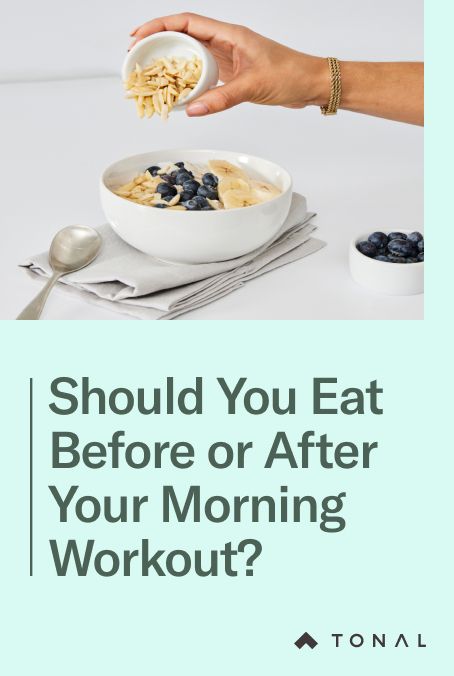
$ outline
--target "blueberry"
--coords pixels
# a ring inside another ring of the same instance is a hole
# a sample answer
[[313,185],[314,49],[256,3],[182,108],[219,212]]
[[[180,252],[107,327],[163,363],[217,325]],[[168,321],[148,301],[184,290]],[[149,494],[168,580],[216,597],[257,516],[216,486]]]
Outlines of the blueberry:
[[392,232],[388,234],[388,241],[390,242],[391,240],[398,239],[407,239],[407,235],[403,233],[399,232]]
[[202,181],[205,186],[212,187],[216,187],[218,184],[218,179],[214,174],[207,172],[209,173],[205,173],[202,177]]
[[382,248],[386,246],[388,241],[388,238],[386,234],[382,232],[378,231],[373,233],[368,237],[368,241],[375,245],[378,248]]
[[207,210],[214,210],[212,209],[214,208],[209,205],[206,206],[201,208],[202,211]]
[[145,170],[148,171],[152,176],[156,176],[158,171],[160,171],[161,167],[154,165],[149,167]]
[[154,208],[167,208],[167,205],[165,204],[159,203],[154,205]]
[[185,206],[187,210],[200,210],[200,206],[198,204],[195,200],[196,199],[192,199],[185,201],[183,204],[183,206]]
[[166,195],[162,197],[162,199],[168,202],[170,202],[174,197],[174,195],[170,194],[168,195]]
[[357,247],[358,251],[366,256],[374,258],[377,254],[377,248],[375,245],[368,241],[363,241],[359,243],[358,242]]
[[185,202],[192,199],[195,196],[193,192],[186,191],[182,191],[184,192],[180,193],[180,202]]
[[210,199],[215,200],[213,199],[218,199],[218,192],[205,185],[203,185],[198,188],[197,194],[200,196]]
[[406,259],[402,256],[398,256],[390,255],[388,257],[388,261],[392,263],[399,263],[404,264],[406,263]]
[[423,252],[424,250],[424,239],[423,239],[418,242],[417,247],[419,252]]
[[406,257],[405,261],[407,262],[405,263],[415,263],[419,262],[417,257]]
[[206,198],[202,197],[203,196],[196,195],[192,200],[198,204],[200,209],[201,209],[204,207],[208,206],[208,202],[207,202]]
[[184,182],[192,179],[192,177],[190,173],[184,170],[183,171],[179,171],[176,176],[175,179],[176,184],[181,185],[183,185]]
[[385,255],[381,255],[381,254],[374,257],[376,261],[377,260],[383,262],[389,262],[389,260],[387,256]]
[[416,231],[409,234],[408,233],[407,239],[412,242],[416,245],[421,241],[423,240],[423,236],[420,232]]
[[412,243],[404,239],[400,238],[395,238],[390,241],[388,245],[388,249],[391,254],[394,255],[406,257],[407,256],[412,256],[413,252],[413,247]]
[[185,166],[183,161],[178,161],[180,162],[175,162],[175,166],[179,167],[181,169],[185,167],[183,166]]
[[417,257],[418,258],[418,262],[424,262],[424,252],[420,253],[419,253]]
[[170,175],[166,174],[164,174],[160,176],[161,180],[171,185],[174,185],[175,183],[175,178]]
[[178,173],[178,170],[175,170],[170,173],[170,176],[175,179]]
[[163,197],[169,195],[173,196],[177,194],[176,188],[164,182],[157,185],[156,191]]
[[182,184],[183,188],[183,190],[188,192],[197,193],[199,186],[200,188],[200,183],[193,179],[189,179]]

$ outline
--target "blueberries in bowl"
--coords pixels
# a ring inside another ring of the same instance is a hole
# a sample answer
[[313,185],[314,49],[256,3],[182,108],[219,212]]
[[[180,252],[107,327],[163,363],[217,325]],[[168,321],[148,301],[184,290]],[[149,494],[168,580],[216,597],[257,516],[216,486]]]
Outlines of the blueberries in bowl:
[[368,241],[363,241],[359,243],[358,242],[357,247],[358,251],[364,255],[373,258],[378,255],[378,251],[376,245]]
[[157,185],[156,191],[163,197],[170,196],[174,196],[178,193],[176,189],[173,185],[169,185],[169,184],[164,182]]
[[193,192],[183,191],[184,192],[180,193],[180,203],[182,203],[186,202],[190,200],[194,197],[194,193]]
[[411,242],[405,239],[396,238],[391,240],[388,244],[388,251],[393,255],[408,257],[412,255],[413,251],[413,246]]
[[207,201],[206,198],[203,197],[199,195],[196,195],[193,199],[199,206],[200,210],[201,208],[209,206]]
[[218,184],[218,178],[213,174],[209,172],[206,172],[202,177],[202,183],[206,186],[212,188],[216,188]]
[[211,188],[206,185],[203,185],[198,188],[197,194],[200,196],[210,199],[214,200],[218,199],[218,195],[217,190]]
[[419,242],[423,242],[423,235],[419,232],[415,231],[407,235],[407,240],[412,242],[417,245],[418,245]]
[[188,210],[193,211],[198,210],[200,209],[198,205],[195,201],[195,200],[191,198],[192,199],[186,200],[188,201],[183,202],[183,206]]
[[408,261],[407,260],[405,257],[401,256],[397,256],[390,254],[386,257],[388,258],[388,262],[400,264],[404,264]]
[[195,180],[190,178],[190,179],[186,180],[182,185],[184,191],[187,192],[192,193],[192,196],[196,194],[200,186],[199,182]]
[[385,233],[381,232],[374,232],[368,237],[368,241],[370,242],[380,249],[384,248],[387,246],[388,242],[388,237]]
[[199,195],[197,195],[188,200],[183,202],[183,206],[185,206],[187,210],[193,211],[197,210],[209,210],[205,208],[207,207],[211,210],[210,206],[205,198]]
[[164,174],[159,177],[162,179],[163,182],[169,183],[167,184],[174,185],[175,183],[175,177],[171,176],[173,175]]
[[182,170],[177,173],[177,174],[175,178],[175,183],[178,185],[182,185],[187,181],[191,180],[193,178],[192,171],[190,174],[187,170]]
[[146,171],[148,171],[153,177],[157,175],[158,171],[162,170],[161,169],[161,167],[154,165],[147,168]]
[[389,241],[393,239],[407,239],[407,235],[405,233],[397,232],[392,232],[388,234],[388,241]]
[[378,261],[399,264],[412,264],[424,261],[424,239],[422,234],[416,231],[409,234],[398,232],[392,232],[387,235],[379,230],[369,235],[368,239],[357,243],[356,247],[359,252],[368,257]]

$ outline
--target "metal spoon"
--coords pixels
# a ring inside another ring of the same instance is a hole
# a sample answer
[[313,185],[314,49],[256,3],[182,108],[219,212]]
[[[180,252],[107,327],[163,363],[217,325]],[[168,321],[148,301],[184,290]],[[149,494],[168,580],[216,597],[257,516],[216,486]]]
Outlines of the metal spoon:
[[74,225],[63,228],[55,235],[52,241],[49,252],[49,262],[53,273],[42,290],[17,317],[18,320],[37,320],[40,316],[48,296],[55,283],[64,275],[82,269],[93,261],[99,252],[102,240],[98,232],[91,227],[79,225]]

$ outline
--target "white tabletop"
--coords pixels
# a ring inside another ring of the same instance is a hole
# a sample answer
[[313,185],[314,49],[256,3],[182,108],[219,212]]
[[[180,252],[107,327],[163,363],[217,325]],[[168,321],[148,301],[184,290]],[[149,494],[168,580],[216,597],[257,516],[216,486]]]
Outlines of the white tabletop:
[[[182,113],[174,113],[166,125],[157,120],[137,120],[132,103],[123,100],[121,84],[117,78],[87,79],[0,85],[2,118],[1,143],[2,244],[0,251],[1,288],[0,319],[13,319],[38,290],[40,285],[16,265],[30,255],[46,249],[55,231],[70,223],[98,224],[104,221],[98,197],[98,179],[103,168],[118,158],[158,148],[186,147],[236,150],[267,157],[285,166],[293,176],[295,189],[306,195],[309,208],[317,212],[318,236],[327,242],[327,247],[312,256],[263,276],[213,304],[184,315],[181,319],[419,319],[423,318],[423,296],[391,297],[368,292],[355,284],[348,275],[348,241],[358,233],[380,229],[423,228],[423,130],[414,127],[342,112],[335,118],[323,118],[317,110],[298,111],[245,105],[219,115],[201,119],[189,119]],[[56,290],[48,301],[43,319],[129,319],[120,313],[110,312]]]

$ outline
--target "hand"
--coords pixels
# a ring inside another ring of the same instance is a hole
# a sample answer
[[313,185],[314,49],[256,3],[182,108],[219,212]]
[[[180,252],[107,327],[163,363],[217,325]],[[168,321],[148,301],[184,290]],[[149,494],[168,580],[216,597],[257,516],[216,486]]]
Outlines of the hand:
[[131,47],[146,36],[166,30],[184,32],[199,40],[209,49],[218,62],[221,80],[224,84],[206,92],[186,107],[188,116],[200,116],[222,111],[246,101],[259,104],[276,105],[292,108],[302,108],[310,104],[322,105],[328,102],[330,87],[329,72],[325,60],[296,51],[262,36],[245,27],[226,23],[189,13],[185,13],[152,20],[135,29],[131,34],[134,38]]

